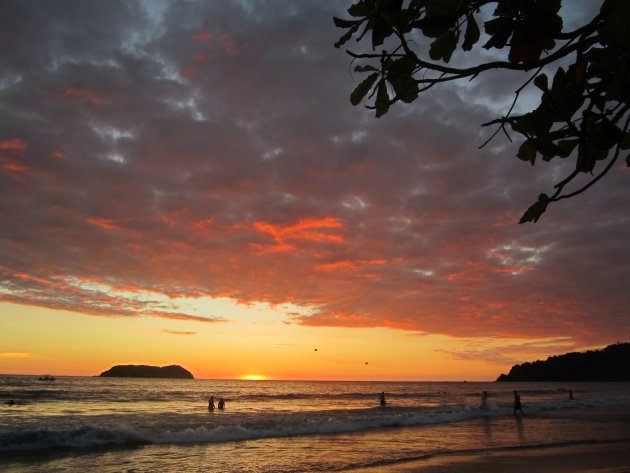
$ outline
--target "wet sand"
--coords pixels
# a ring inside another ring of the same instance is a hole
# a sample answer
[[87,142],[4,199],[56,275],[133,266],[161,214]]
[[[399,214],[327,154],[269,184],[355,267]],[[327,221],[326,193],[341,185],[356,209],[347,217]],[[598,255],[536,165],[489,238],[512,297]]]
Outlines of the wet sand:
[[528,447],[499,451],[495,451],[471,454],[448,454],[429,457],[425,459],[367,468],[353,469],[351,473],[529,473],[630,473],[630,440],[597,444],[586,444],[578,443],[564,446],[542,447]]

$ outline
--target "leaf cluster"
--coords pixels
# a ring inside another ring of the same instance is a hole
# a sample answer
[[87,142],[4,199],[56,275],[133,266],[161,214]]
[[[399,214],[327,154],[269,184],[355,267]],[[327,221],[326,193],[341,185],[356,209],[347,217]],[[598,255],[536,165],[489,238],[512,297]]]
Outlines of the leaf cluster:
[[[354,69],[355,73],[366,74],[350,95],[351,104],[357,105],[364,101],[380,118],[397,102],[412,103],[424,92],[441,83],[466,78],[473,79],[491,68],[529,72],[528,77],[515,93],[514,103],[506,115],[483,125],[497,125],[497,132],[504,131],[509,138],[507,127],[525,138],[517,154],[518,158],[534,164],[539,156],[546,161],[570,158],[576,160],[573,172],[556,185],[551,196],[544,194],[522,215],[521,222],[537,221],[550,203],[579,194],[588,188],[608,172],[623,150],[630,148],[629,120],[630,100],[630,35],[626,32],[630,19],[630,0],[604,0],[598,14],[586,24],[572,31],[564,31],[560,11],[563,0],[411,0],[405,3],[401,0],[359,0],[348,9],[349,19],[334,18],[335,25],[346,30],[334,46],[341,47],[354,37],[359,44],[369,43],[371,50],[359,53],[347,51],[359,64]],[[451,67],[448,63],[459,48],[463,55],[477,46],[487,49],[507,50],[507,59],[484,62],[468,68]],[[520,93],[530,85],[540,88],[541,98],[538,108],[517,117],[511,113]],[[564,190],[581,173],[593,176],[587,184],[571,192]],[[551,80],[541,71],[547,66],[553,65],[568,57],[570,64],[566,69],[558,66]],[[414,34],[420,34],[429,40],[427,49],[417,53],[415,44],[409,39]],[[483,7],[495,9],[492,17],[479,26]],[[604,168],[599,174],[594,174],[599,162]],[[483,29],[485,42],[479,46]],[[384,44],[393,45],[391,49],[385,49]],[[625,161],[630,167],[630,156]]]

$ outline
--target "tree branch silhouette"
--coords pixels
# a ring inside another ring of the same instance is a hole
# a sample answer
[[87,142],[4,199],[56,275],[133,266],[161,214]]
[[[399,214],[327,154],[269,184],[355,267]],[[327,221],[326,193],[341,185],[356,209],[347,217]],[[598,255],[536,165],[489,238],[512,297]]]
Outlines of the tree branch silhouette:
[[[628,121],[630,97],[630,37],[626,32],[630,21],[630,2],[626,0],[604,0],[600,9],[587,23],[571,31],[562,31],[561,0],[411,0],[358,0],[347,9],[351,19],[334,18],[335,26],[347,30],[334,45],[339,48],[355,36],[359,46],[371,47],[371,51],[346,51],[356,64],[354,72],[368,75],[355,87],[350,100],[355,106],[362,102],[380,118],[397,102],[410,103],[436,86],[463,79],[474,80],[489,70],[534,71],[515,92],[507,114],[481,126],[497,125],[497,129],[479,148],[484,147],[502,131],[511,142],[507,127],[524,138],[516,157],[534,165],[539,156],[546,162],[558,158],[575,160],[575,169],[555,186],[551,198],[543,193],[521,218],[520,223],[537,221],[551,203],[581,194],[607,174],[624,150],[630,148]],[[454,54],[467,54],[481,41],[481,29],[477,21],[482,15],[480,9],[494,7],[494,13],[482,24],[487,40],[482,46],[485,50],[507,51],[507,58],[482,62],[470,67],[452,67],[449,63]],[[541,91],[541,99],[537,108],[522,115],[512,115],[521,93],[532,84]],[[594,174],[595,166],[602,170],[585,185],[576,190],[563,194],[564,190],[582,173]],[[428,38],[428,46],[412,47],[409,36]],[[556,66],[552,79],[542,72]],[[566,70],[559,65],[572,59]]]

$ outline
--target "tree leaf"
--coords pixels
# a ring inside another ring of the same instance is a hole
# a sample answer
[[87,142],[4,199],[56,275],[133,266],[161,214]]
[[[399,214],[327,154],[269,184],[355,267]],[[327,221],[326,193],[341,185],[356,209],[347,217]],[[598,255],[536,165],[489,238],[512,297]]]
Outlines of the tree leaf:
[[341,36],[337,42],[336,41],[333,47],[338,48],[347,42],[358,29],[359,25],[359,22],[352,27],[343,35]]
[[368,4],[365,0],[359,0],[358,2],[349,7],[348,12],[351,16],[356,17],[363,17],[367,16],[371,13],[370,8]]
[[544,92],[548,90],[548,79],[545,73],[539,74],[534,80],[534,85]]
[[483,47],[488,50],[493,47],[499,49],[503,48],[512,34],[513,30],[513,22],[512,18],[506,17],[499,17],[484,23],[484,28],[486,33],[491,36],[491,37]]
[[448,63],[457,45],[457,36],[453,30],[448,30],[448,31],[435,40],[431,45],[429,53],[431,59],[436,60],[442,59],[443,61]]
[[359,104],[372,87],[377,79],[379,74],[378,72],[374,72],[365,78],[354,90],[351,94],[350,99],[351,103],[355,106]]
[[464,41],[461,48],[465,51],[470,51],[475,43],[479,40],[480,36],[480,32],[479,27],[473,15],[470,15],[467,21],[467,25],[464,38]]
[[426,0],[425,2],[428,16],[449,17],[457,16],[462,2],[459,0]]
[[515,24],[512,36],[510,42],[510,46],[509,61],[513,63],[528,62],[533,62],[539,59],[545,46],[545,38],[541,37],[538,28],[534,29],[529,26],[525,23],[520,22]]
[[393,88],[397,98],[406,103],[411,103],[418,97],[419,89],[417,81],[410,75],[395,74],[388,76],[388,79]]
[[630,36],[628,33],[628,18],[630,18],[630,3],[626,0],[607,0],[602,6],[602,11],[609,9],[606,20],[598,31],[606,43],[626,49],[626,51],[630,49]]
[[377,71],[379,70],[375,67],[371,65],[357,65],[354,69],[355,72],[360,72],[358,73],[367,72]]
[[395,60],[389,66],[389,71],[393,73],[398,74],[411,75],[417,65],[416,60],[408,56],[403,57]]
[[535,112],[527,113],[521,116],[511,118],[509,123],[513,130],[527,137],[540,135],[548,132],[553,122],[547,117]]
[[630,80],[630,68],[622,63],[607,69],[607,75],[612,77],[606,92],[606,100],[629,101],[630,97],[628,90],[628,84]]
[[556,146],[549,138],[549,134],[544,134],[534,139],[534,143],[537,149],[543,156],[544,160],[548,161],[559,154],[558,150]]
[[424,17],[412,23],[412,27],[421,30],[423,35],[429,38],[437,38],[456,25],[457,18],[447,17]]
[[535,162],[537,151],[536,147],[532,140],[528,139],[522,143],[516,156],[521,160],[530,162],[533,166]]
[[408,56],[405,56],[394,61],[389,65],[387,79],[393,87],[396,97],[406,103],[410,103],[418,97],[419,89],[417,81],[412,77],[416,66],[416,60]]
[[381,80],[379,84],[378,89],[377,96],[375,104],[376,108],[376,117],[379,118],[387,112],[389,108],[389,97],[385,80]]
[[372,43],[373,47],[383,44],[384,40],[393,33],[393,29],[391,25],[380,17],[378,17],[375,22],[372,29]]
[[355,25],[361,21],[362,20],[346,20],[341,18],[335,17],[333,17],[334,25],[340,28],[349,28]]
[[519,224],[525,223],[530,221],[536,223],[540,217],[545,211],[550,199],[545,193],[539,195],[538,201],[529,207],[520,219]]
[[592,124],[587,122],[588,124],[587,137],[588,141],[594,145],[598,149],[607,151],[621,141],[623,137],[623,132],[618,127],[608,120],[604,118]]
[[561,140],[557,142],[558,155],[563,158],[568,157],[573,151],[578,144],[580,139],[576,138],[574,139]]
[[580,143],[578,147],[578,155],[576,163],[576,168],[579,172],[590,173],[594,168],[596,161],[596,157],[587,144]]

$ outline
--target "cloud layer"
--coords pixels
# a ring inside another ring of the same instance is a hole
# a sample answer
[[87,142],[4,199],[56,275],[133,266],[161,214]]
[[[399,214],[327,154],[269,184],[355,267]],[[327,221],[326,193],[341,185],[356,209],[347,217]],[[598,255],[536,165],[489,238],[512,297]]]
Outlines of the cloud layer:
[[630,221],[624,204],[630,196],[627,169],[620,167],[588,193],[552,207],[537,225],[518,226],[515,222],[539,192],[549,190],[561,170],[550,165],[530,166],[515,159],[516,147],[498,136],[489,148],[476,149],[488,136],[480,124],[494,118],[518,86],[519,77],[492,75],[461,86],[446,86],[377,120],[365,109],[350,106],[348,97],[358,78],[350,72],[349,57],[332,46],[339,35],[331,16],[343,14],[343,5],[317,1],[160,2],[6,1],[0,24],[0,68],[0,217],[0,299],[101,315],[152,316],[213,322],[224,320],[220,315],[181,313],[166,297],[229,297],[242,302],[290,303],[309,309],[293,315],[287,322],[316,326],[387,327],[465,337],[569,337],[583,344],[613,342],[630,336],[628,305]]

